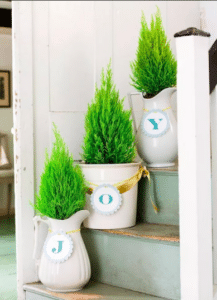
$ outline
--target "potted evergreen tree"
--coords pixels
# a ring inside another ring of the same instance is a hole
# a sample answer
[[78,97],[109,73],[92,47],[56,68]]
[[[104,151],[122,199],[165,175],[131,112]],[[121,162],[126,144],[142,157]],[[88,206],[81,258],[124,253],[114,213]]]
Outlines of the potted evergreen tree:
[[171,95],[175,91],[177,68],[177,62],[172,52],[163,27],[161,16],[159,8],[157,8],[157,13],[152,19],[149,28],[145,18],[144,13],[142,13],[141,23],[141,27],[135,60],[131,64],[132,75],[130,76],[132,81],[132,86],[142,93],[144,102],[144,114],[136,136],[138,153],[150,167],[166,167],[174,165],[174,160],[176,159],[178,150],[177,143],[177,128],[176,121],[171,108],[170,99]]
[[[90,264],[87,252],[80,233],[80,226],[83,221],[89,214],[88,210],[83,210],[86,200],[85,196],[87,188],[85,184],[84,176],[79,165],[75,165],[71,155],[55,125],[54,128],[55,141],[53,145],[52,152],[50,156],[46,152],[45,166],[42,175],[39,190],[34,207],[41,216],[34,216],[35,230],[35,245],[34,256],[39,268],[39,278],[44,285],[49,289],[53,291],[64,292],[80,290],[90,279]],[[39,245],[43,243],[42,236],[39,236],[39,222],[44,222],[49,226],[48,235],[44,244],[42,254]],[[40,217],[42,216],[48,217],[45,219]]]
[[135,225],[136,221],[137,197],[138,181],[142,174],[143,168],[139,168],[140,163],[133,162],[136,155],[135,140],[133,130],[130,110],[124,110],[123,105],[124,99],[120,99],[119,94],[113,82],[112,76],[111,61],[107,68],[106,75],[102,69],[101,78],[101,86],[98,88],[96,84],[94,100],[88,105],[88,109],[85,118],[85,132],[82,157],[85,163],[81,164],[87,183],[90,187],[87,197],[86,208],[90,211],[90,215],[84,222],[84,227],[99,229],[109,229],[130,227]]

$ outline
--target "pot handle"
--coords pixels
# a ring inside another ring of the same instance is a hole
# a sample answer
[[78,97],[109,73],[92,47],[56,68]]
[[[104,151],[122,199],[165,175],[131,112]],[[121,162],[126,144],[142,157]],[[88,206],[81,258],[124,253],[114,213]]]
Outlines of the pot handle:
[[[39,266],[40,262],[40,256],[42,247],[39,247],[40,242],[39,239],[39,226],[40,222],[42,222],[48,225],[49,228],[50,226],[50,221],[48,220],[43,219],[39,216],[35,216],[33,219],[34,224],[35,228],[35,241],[33,254],[33,258],[36,262],[36,265]],[[44,236],[44,235],[45,234],[41,235]],[[47,231],[46,234],[47,236]],[[42,240],[41,243],[42,245]]]
[[137,133],[136,119],[135,117],[133,108],[132,95],[139,95],[142,93],[136,92],[134,93],[128,93],[128,97],[129,105],[131,109],[133,121],[134,131],[135,136]]

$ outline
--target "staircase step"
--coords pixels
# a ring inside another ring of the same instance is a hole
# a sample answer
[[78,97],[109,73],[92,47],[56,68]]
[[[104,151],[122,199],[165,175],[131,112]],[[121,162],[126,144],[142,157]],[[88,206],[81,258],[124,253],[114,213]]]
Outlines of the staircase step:
[[[151,183],[149,188],[149,183],[147,178],[142,178],[139,183],[138,204],[138,221],[143,222],[161,224],[179,225],[179,204],[178,181],[178,169],[177,164],[175,167],[163,168],[149,168],[151,179]],[[160,209],[160,211],[156,214],[152,206],[151,197]]]
[[70,300],[91,300],[98,299],[129,300],[139,299],[144,300],[163,300],[162,298],[146,295],[142,293],[130,291],[130,290],[119,288],[109,285],[96,282],[90,282],[84,289],[78,292],[68,293],[60,293],[52,292],[48,290],[40,283],[36,283],[28,284],[24,285],[24,290],[26,291],[26,295],[25,300],[46,300],[51,299],[55,300],[59,299]]
[[144,238],[154,240],[173,242],[179,242],[179,226],[174,225],[156,224],[144,223],[140,223],[135,226],[130,228],[118,229],[110,229],[98,230],[100,231],[118,235],[123,236],[127,236]]
[[180,299],[180,273],[179,242],[179,229],[177,225],[151,224],[141,223],[132,228],[109,230],[82,229],[82,235],[90,257],[92,272],[92,279],[98,282],[104,283],[123,288],[168,299]]
[[176,162],[174,166],[170,167],[158,168],[149,168],[147,169],[151,172],[155,172],[166,173],[164,172],[178,174],[178,162]]

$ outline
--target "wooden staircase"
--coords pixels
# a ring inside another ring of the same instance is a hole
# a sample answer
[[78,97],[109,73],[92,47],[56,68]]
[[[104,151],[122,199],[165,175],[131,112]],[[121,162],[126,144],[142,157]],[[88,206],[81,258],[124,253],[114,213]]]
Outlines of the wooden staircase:
[[[40,283],[28,284],[23,287],[26,292],[26,300],[67,299],[67,300],[82,299],[154,299],[180,299],[180,266],[179,233],[178,186],[178,172],[177,168],[154,169],[150,169],[151,177],[150,194],[149,193],[149,187],[147,178],[143,178],[139,184],[138,211],[138,222],[136,226],[131,228],[114,230],[104,230],[82,229],[82,235],[91,261],[92,275],[91,282],[80,292],[66,294],[50,292]],[[150,195],[160,208],[160,212],[156,214],[153,209],[150,198]]]
[[113,299],[118,300],[161,300],[162,298],[152,296],[143,294],[138,292],[134,292],[129,290],[116,287],[91,281],[82,291],[78,292],[64,294],[60,293],[55,293],[47,290],[43,285],[39,283],[33,284],[28,284],[24,286],[26,293],[26,299],[31,300],[46,300],[51,299],[56,300],[60,299],[69,300],[86,300],[105,299],[109,300]]

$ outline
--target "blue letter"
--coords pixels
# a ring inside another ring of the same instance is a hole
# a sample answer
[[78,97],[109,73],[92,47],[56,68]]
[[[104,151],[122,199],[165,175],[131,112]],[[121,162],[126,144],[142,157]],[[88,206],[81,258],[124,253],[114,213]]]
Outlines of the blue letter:
[[154,126],[153,130],[154,128],[154,130],[158,130],[158,125],[160,122],[161,121],[163,120],[161,118],[160,120],[159,118],[159,123],[157,123],[156,124],[155,119],[149,119],[149,120]]
[[100,202],[105,205],[110,204],[113,200],[112,196],[107,194],[104,194],[100,196],[99,199]]
[[55,253],[56,249],[57,248],[53,248],[52,251],[54,253],[56,254],[62,251],[62,245],[63,241],[58,241],[59,245],[58,247],[58,251]]

